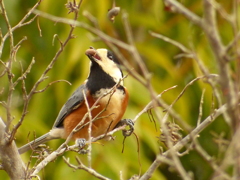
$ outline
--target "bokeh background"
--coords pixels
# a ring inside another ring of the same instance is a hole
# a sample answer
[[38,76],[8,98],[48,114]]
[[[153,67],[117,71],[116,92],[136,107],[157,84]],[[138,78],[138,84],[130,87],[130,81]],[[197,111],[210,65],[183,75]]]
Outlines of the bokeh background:
[[[116,1],[116,5],[121,7],[121,11],[113,23],[107,19],[107,12],[112,6],[112,0],[94,0],[88,1],[84,0],[81,7],[78,20],[91,24],[87,18],[82,15],[84,11],[91,13],[98,21],[100,29],[107,34],[122,41],[127,42],[121,16],[123,11],[128,12],[129,20],[133,32],[135,44],[145,63],[152,75],[152,84],[156,92],[160,93],[170,87],[177,85],[177,87],[165,93],[162,98],[169,104],[173,102],[185,86],[193,79],[202,74],[195,61],[189,58],[174,58],[182,51],[172,45],[150,35],[149,31],[160,33],[173,39],[194,50],[203,61],[211,73],[218,73],[217,66],[206,38],[201,30],[187,20],[183,16],[169,11],[161,0],[126,0]],[[62,106],[74,90],[87,78],[89,70],[89,61],[85,54],[85,50],[92,46],[96,48],[107,48],[107,46],[94,35],[84,29],[77,27],[74,31],[75,38],[71,40],[61,54],[53,68],[48,74],[48,78],[40,85],[39,90],[49,83],[63,78],[73,84],[71,86],[64,82],[55,83],[44,92],[34,95],[30,103],[27,116],[16,135],[16,144],[20,146],[33,139],[34,135],[38,137],[50,130],[59,111]],[[136,138],[132,136],[126,139],[123,154],[122,150],[123,135],[117,131],[115,141],[96,143],[92,145],[92,157],[91,166],[98,172],[111,179],[120,179],[120,173],[123,179],[128,179],[135,174],[144,173],[152,163],[161,146],[165,150],[164,145],[159,141],[160,131],[159,123],[154,124],[146,112],[136,121],[135,132],[139,138],[140,148],[139,155]],[[12,67],[16,78],[21,74],[20,60],[25,70],[33,57],[36,61],[26,80],[26,84],[28,93],[39,78],[60,47],[58,40],[53,40],[54,34],[58,36],[60,40],[65,41],[70,29],[69,25],[55,22],[39,17],[32,23],[19,29],[14,32],[14,40],[17,44],[25,35],[28,39],[22,43],[16,55],[16,61]],[[190,86],[174,107],[174,108],[189,125],[196,126],[199,110],[199,106],[202,93],[205,88],[202,120],[211,113],[212,94],[212,90],[209,85],[200,80]],[[221,135],[227,139],[229,135],[228,126],[221,117],[200,134],[199,141],[208,153],[214,156],[218,161],[221,157],[225,147],[219,147],[214,140],[214,135]],[[128,76],[125,80],[125,85],[128,89],[130,94],[129,106],[124,116],[126,118],[134,118],[150,100],[150,96],[148,90],[132,77]],[[60,156],[56,161],[49,163],[40,174],[41,178],[46,180],[81,179],[97,179],[82,170],[75,171],[66,165]],[[190,153],[180,158],[184,168],[193,173],[195,179],[204,180],[210,177],[212,170],[206,162],[195,152]],[[12,27],[18,22],[37,1],[33,0],[4,0],[6,8]],[[44,0],[37,9],[60,17],[73,18],[73,14],[69,14],[65,6],[68,1],[62,0]],[[20,85],[18,85],[14,92],[12,112],[15,118],[13,124],[17,123],[21,115],[23,104]],[[153,175],[152,180],[180,179],[176,172],[167,166],[161,165]],[[219,28],[224,43],[228,43],[233,37],[231,26],[218,15]],[[180,0],[186,7],[202,17],[202,1]],[[71,163],[77,164],[74,156],[78,156],[87,166],[87,155],[79,155],[73,152],[68,152],[63,155],[69,158]],[[6,100],[8,87],[7,78],[0,78],[0,88],[4,90],[0,97],[1,101]],[[1,60],[6,61],[9,57],[9,42],[6,42]],[[138,66],[129,53],[123,53],[134,69],[139,70]],[[220,1],[226,11],[231,11],[232,1]],[[54,151],[63,141],[57,140],[47,143]],[[0,17],[0,26],[4,35],[7,31],[7,27],[1,15]],[[0,105],[0,115],[5,120],[6,114],[4,108]],[[29,161],[30,152],[21,155],[25,162]],[[9,179],[4,171],[0,171],[0,179]],[[37,160],[31,159],[31,167]],[[42,37],[39,31],[38,22],[40,26]],[[186,135],[186,132],[182,131],[182,136]],[[159,108],[163,115],[163,109]],[[4,66],[0,65],[1,71]],[[170,121],[175,122],[170,117]]]

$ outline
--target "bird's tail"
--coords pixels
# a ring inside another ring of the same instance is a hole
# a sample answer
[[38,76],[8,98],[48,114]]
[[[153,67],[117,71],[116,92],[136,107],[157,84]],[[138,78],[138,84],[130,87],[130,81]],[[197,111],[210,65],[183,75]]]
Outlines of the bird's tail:
[[47,133],[43,135],[27,144],[23,146],[18,149],[19,153],[21,154],[31,149],[34,149],[41,144],[42,144],[50,140],[55,139],[57,139],[53,137],[48,133]]

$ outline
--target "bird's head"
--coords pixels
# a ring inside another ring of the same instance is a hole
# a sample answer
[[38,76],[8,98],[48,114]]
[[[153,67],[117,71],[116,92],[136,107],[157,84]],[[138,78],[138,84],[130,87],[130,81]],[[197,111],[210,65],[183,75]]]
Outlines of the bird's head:
[[[106,49],[95,49],[91,47],[87,50],[86,51],[85,53],[91,61],[90,66],[90,74],[93,70],[94,71],[100,72],[99,68],[105,73],[109,75],[117,84],[121,78],[122,80],[123,75],[121,70],[119,66],[119,62],[115,55],[110,51]],[[101,75],[100,73],[99,75]]]
[[90,63],[90,72],[88,78],[88,86],[93,88],[93,86],[95,90],[103,88],[110,88],[114,86],[116,84],[120,82],[120,85],[123,86],[123,82],[120,80],[123,78],[123,74],[119,66],[119,62],[114,54],[110,51],[106,49],[95,49],[91,47],[89,48],[91,49],[87,49],[85,53],[87,55],[91,62]]

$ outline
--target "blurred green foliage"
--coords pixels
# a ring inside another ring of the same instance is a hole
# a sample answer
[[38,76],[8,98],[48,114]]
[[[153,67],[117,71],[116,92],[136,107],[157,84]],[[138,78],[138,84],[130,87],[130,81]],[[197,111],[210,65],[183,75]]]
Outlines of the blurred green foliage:
[[[133,31],[135,43],[143,59],[152,75],[152,84],[158,93],[177,84],[177,88],[170,90],[163,95],[163,99],[168,103],[172,103],[186,85],[193,79],[202,73],[193,59],[181,58],[173,58],[182,51],[172,45],[151,36],[149,30],[165,35],[196,51],[211,73],[217,73],[217,67],[205,36],[201,30],[192,24],[181,15],[170,12],[165,9],[162,1],[158,0],[126,0],[116,2],[117,6],[120,6],[122,11],[126,11],[129,15],[130,24]],[[62,82],[54,84],[42,93],[34,95],[29,107],[27,115],[16,136],[16,142],[19,147],[28,141],[28,134],[30,133],[29,140],[33,139],[34,135],[39,136],[49,131],[61,107],[71,94],[88,76],[89,68],[89,60],[84,54],[86,49],[90,46],[97,48],[107,48],[102,41],[92,41],[96,36],[83,29],[77,27],[74,31],[76,38],[71,40],[61,54],[53,68],[48,74],[49,78],[40,85],[39,90],[49,83],[60,79],[64,79],[72,83],[72,85]],[[136,138],[132,136],[126,139],[123,152],[121,154],[123,137],[120,132],[116,133],[116,140],[110,142],[102,141],[93,145],[91,165],[95,170],[103,175],[112,179],[118,179],[121,172],[123,179],[128,179],[134,174],[144,173],[150,166],[159,150],[158,138],[160,134],[160,128],[157,121],[157,130],[147,114],[143,114],[138,120],[135,126],[135,130],[140,142],[140,151],[138,156]],[[28,93],[60,47],[58,40],[53,38],[56,34],[61,41],[65,41],[70,29],[69,25],[58,23],[40,17],[31,24],[16,30],[14,34],[14,40],[15,44],[25,36],[27,40],[22,43],[17,53],[13,69],[16,78],[21,74],[19,60],[23,65],[25,70],[33,57],[37,60],[26,80],[26,84]],[[211,113],[212,91],[209,85],[200,80],[189,87],[185,93],[173,107],[189,125],[196,126],[198,116],[200,100],[203,89],[207,90],[204,97],[203,114],[202,120]],[[120,13],[116,18],[114,24],[107,19],[107,13],[113,4],[111,0],[100,1],[96,0],[90,1],[84,1],[80,9],[79,21],[90,23],[82,14],[85,10],[91,13],[98,21],[101,30],[111,36],[127,42]],[[124,82],[130,93],[130,102],[124,118],[134,118],[151,99],[147,89],[129,75]],[[49,163],[41,173],[42,179],[60,180],[67,179],[96,179],[82,170],[74,170],[68,167],[60,156],[56,161]],[[224,132],[227,139],[229,129],[225,122],[220,118],[200,134],[199,140],[209,154],[217,157],[222,153],[214,142],[211,132],[219,133]],[[210,178],[212,170],[197,153],[192,152],[180,159],[186,169],[193,172],[195,179],[202,180]],[[36,2],[36,0],[5,0],[6,10],[12,26],[18,22]],[[68,14],[64,0],[50,1],[44,0],[37,9],[58,16],[68,18],[73,18],[73,14]],[[20,117],[23,106],[23,100],[21,94],[21,86],[19,85],[14,92],[12,112],[15,118],[13,124],[17,123]],[[153,175],[152,180],[180,179],[176,172],[163,164]],[[227,43],[232,39],[231,27],[218,16],[223,42]],[[184,0],[184,5],[194,12],[201,16],[202,12],[201,1]],[[75,155],[88,165],[87,155],[78,155],[72,152],[68,152],[63,155],[69,157],[71,163],[76,164]],[[7,77],[3,77],[0,82],[4,90],[1,96],[1,100],[6,100],[8,87]],[[9,57],[9,41],[4,48],[2,60],[6,62]],[[62,140],[57,140],[47,143],[54,150],[61,144]],[[0,17],[0,26],[3,34],[7,32],[7,27],[1,15]],[[125,54],[134,69],[138,69],[137,65],[129,54]],[[229,12],[231,7],[231,1],[220,1]],[[30,152],[21,155],[25,162],[29,161]],[[8,179],[5,171],[0,171],[0,179]],[[6,118],[5,110],[1,106],[0,113],[2,119]],[[42,37],[39,31],[38,22],[40,26]],[[33,159],[31,166],[35,163]],[[163,112],[163,108],[158,110]]]

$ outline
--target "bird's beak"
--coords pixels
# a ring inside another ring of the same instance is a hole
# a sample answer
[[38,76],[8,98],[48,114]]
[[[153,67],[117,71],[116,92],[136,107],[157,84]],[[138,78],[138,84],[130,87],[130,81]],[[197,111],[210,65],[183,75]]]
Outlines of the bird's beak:
[[98,55],[97,50],[96,50],[92,47],[89,48],[91,49],[87,49],[85,53],[91,61],[101,60],[101,57]]

